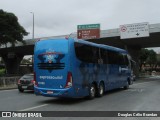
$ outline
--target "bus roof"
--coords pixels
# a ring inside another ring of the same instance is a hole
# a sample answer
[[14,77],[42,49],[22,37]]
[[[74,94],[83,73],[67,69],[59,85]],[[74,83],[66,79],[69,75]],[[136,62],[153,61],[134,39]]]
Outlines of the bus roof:
[[[56,38],[58,39],[54,38],[55,39],[44,39],[44,42],[46,40],[74,40],[72,41],[76,42],[89,45],[101,48],[109,50],[118,52],[123,53],[128,53],[126,50],[119,48],[107,45],[101,44],[99,44],[91,42],[81,39],[75,39],[71,38],[67,39],[63,38]],[[43,41],[43,40],[39,40],[42,41]]]
[[119,48],[107,45],[94,43],[92,42],[87,41],[80,39],[75,39],[76,42],[85,44],[90,45],[101,48],[113,51],[124,53],[128,53],[126,50]]

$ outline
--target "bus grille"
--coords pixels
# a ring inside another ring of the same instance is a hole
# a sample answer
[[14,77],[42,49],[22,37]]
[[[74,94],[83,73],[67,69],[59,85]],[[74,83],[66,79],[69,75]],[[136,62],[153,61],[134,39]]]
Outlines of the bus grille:
[[46,69],[50,70],[57,69],[64,69],[65,65],[64,63],[38,63],[38,68],[41,69]]

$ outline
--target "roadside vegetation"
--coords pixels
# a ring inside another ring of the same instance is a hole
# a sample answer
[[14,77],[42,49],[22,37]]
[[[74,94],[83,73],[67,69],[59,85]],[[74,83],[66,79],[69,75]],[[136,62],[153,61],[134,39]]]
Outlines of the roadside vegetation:
[[23,36],[29,35],[28,34],[23,27],[19,24],[18,19],[13,13],[6,12],[1,9],[0,10],[0,45],[5,45],[7,48],[6,44],[7,46],[7,43],[11,43],[12,47],[13,45],[14,47],[16,42],[20,42],[24,43],[23,38]]
[[6,69],[2,68],[0,70],[0,76],[6,75],[5,74],[5,70]]
[[155,72],[160,73],[160,54],[157,54],[155,51],[146,49],[142,49],[140,52],[139,61],[139,70],[141,73],[145,73],[152,74],[152,72]]

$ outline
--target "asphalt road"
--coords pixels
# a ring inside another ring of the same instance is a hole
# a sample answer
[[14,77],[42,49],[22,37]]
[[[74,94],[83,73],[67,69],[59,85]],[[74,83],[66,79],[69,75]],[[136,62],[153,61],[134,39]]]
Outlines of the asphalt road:
[[25,91],[24,93],[20,93],[17,89],[9,90],[4,90],[0,91],[0,111],[160,111],[160,103],[159,105],[160,97],[160,79],[158,78],[155,79],[151,78],[152,79],[144,80],[140,80],[136,82],[133,85],[132,84],[128,90],[119,89],[111,91],[106,92],[104,96],[100,98],[96,98],[92,100],[80,99],[62,99],[54,98],[39,96],[35,96],[33,92],[31,91]]

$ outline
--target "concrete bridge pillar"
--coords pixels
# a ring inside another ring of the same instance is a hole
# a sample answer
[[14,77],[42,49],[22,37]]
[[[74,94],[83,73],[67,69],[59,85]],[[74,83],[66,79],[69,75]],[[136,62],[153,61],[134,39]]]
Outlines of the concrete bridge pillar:
[[140,52],[141,48],[139,47],[135,47],[127,46],[127,49],[132,58],[136,63],[137,64],[133,67],[133,71],[137,78],[138,76],[139,78],[139,60]]
[[3,54],[1,55],[3,60],[5,64],[6,72],[8,74],[18,74],[19,72],[19,67],[20,63],[24,56],[24,55],[12,53],[7,53],[9,54]]

